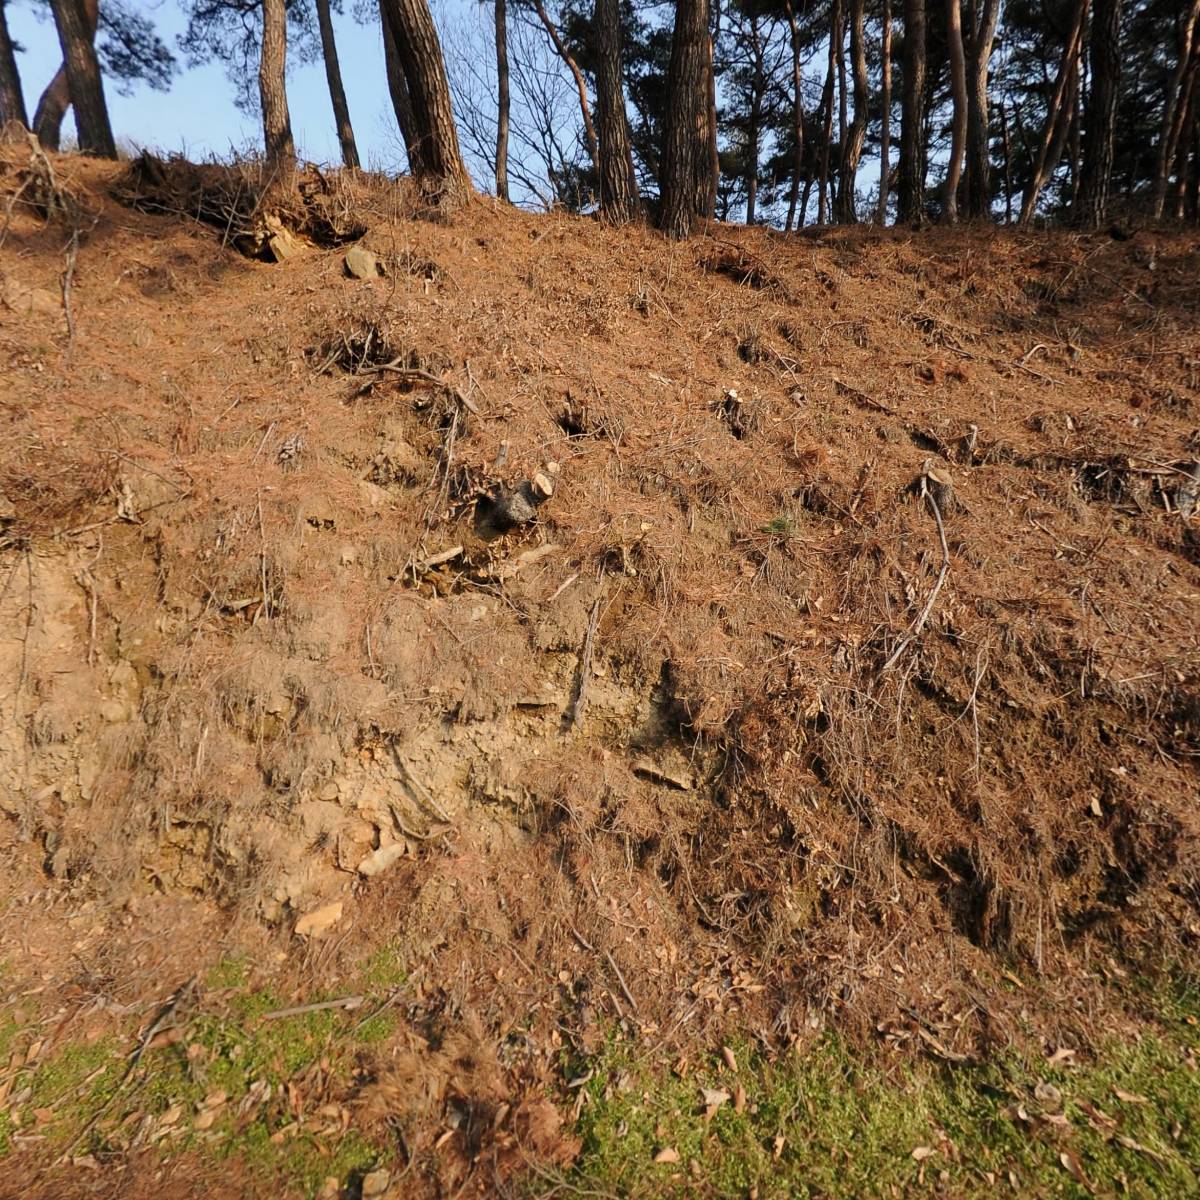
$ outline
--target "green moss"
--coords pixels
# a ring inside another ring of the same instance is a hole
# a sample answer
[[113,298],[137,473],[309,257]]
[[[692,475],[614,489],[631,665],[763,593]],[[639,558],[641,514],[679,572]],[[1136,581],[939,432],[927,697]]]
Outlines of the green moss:
[[367,959],[362,968],[362,981],[365,989],[374,992],[386,991],[399,987],[407,981],[407,972],[403,964],[401,948],[396,943],[391,943],[376,951]]
[[[855,1055],[833,1038],[773,1063],[739,1050],[742,1069],[735,1078],[715,1059],[685,1080],[630,1057],[628,1048],[613,1044],[594,1063],[579,1127],[584,1146],[571,1185],[620,1195],[665,1196],[694,1194],[700,1180],[707,1196],[744,1197],[754,1187],[760,1197],[864,1197],[922,1193],[938,1186],[955,1197],[987,1197],[1012,1174],[1022,1195],[1080,1198],[1091,1194],[1062,1161],[1064,1152],[1094,1187],[1138,1197],[1200,1194],[1200,1073],[1187,1047],[1159,1036],[1145,1036],[1135,1043],[1106,1045],[1091,1065],[1052,1068],[1014,1057],[986,1066],[936,1068],[924,1063],[889,1069]],[[700,1088],[732,1091],[738,1082],[746,1091],[746,1107],[740,1114],[727,1101],[706,1121]],[[677,1163],[654,1163],[655,1153],[668,1147],[680,1155]],[[1120,1101],[1119,1093],[1144,1099]]]

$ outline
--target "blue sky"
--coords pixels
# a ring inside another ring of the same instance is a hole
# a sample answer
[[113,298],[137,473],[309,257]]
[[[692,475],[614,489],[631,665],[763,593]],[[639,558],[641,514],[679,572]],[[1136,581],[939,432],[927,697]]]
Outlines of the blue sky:
[[[106,96],[117,139],[166,152],[180,150],[193,159],[261,145],[261,130],[255,117],[239,112],[233,102],[234,92],[220,65],[188,69],[181,61],[182,70],[166,94],[141,85],[125,98],[106,80]],[[387,94],[381,38],[376,25],[358,26],[347,11],[335,24],[346,89],[360,154],[368,165],[384,168],[397,166],[395,121]],[[336,162],[340,157],[323,67],[319,62],[289,71],[289,101],[298,153],[319,163]],[[11,36],[25,49],[18,59],[29,115],[62,57],[53,23],[19,0],[10,0],[6,9]],[[186,22],[174,0],[140,0],[145,11],[154,21],[162,38],[173,47]],[[70,117],[63,132],[74,131]]]

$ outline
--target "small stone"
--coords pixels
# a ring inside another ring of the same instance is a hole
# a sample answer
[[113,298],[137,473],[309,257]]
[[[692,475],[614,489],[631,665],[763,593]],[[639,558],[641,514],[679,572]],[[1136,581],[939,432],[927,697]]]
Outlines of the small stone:
[[381,273],[379,263],[375,254],[361,246],[353,246],[347,252],[344,259],[345,268],[348,275],[361,280],[374,279]]
[[296,922],[295,931],[299,936],[319,938],[325,935],[340,921],[343,911],[343,902],[339,900],[330,903],[307,913]]
[[397,842],[381,846],[363,859],[357,866],[358,873],[365,877],[370,878],[383,873],[392,866],[405,854],[407,847],[406,842]]
[[361,1194],[364,1200],[382,1195],[386,1190],[390,1181],[390,1176],[388,1170],[380,1168],[363,1176],[361,1187]]

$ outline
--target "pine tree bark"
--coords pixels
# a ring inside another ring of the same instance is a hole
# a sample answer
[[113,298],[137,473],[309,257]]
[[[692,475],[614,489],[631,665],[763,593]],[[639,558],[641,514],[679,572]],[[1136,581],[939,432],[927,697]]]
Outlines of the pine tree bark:
[[593,120],[584,75],[575,58],[565,44],[556,26],[549,16],[541,0],[534,0],[534,9],[547,32],[556,51],[573,76],[578,93],[586,142],[594,176],[598,182],[601,171],[597,134]]
[[[805,157],[805,136],[802,91],[802,50],[800,28],[792,0],[784,0],[786,14],[790,30],[792,58],[792,83],[793,159],[792,176],[785,230],[791,230],[795,219],[801,177],[804,172]],[[803,225],[804,215],[802,211],[798,221]]]
[[709,164],[708,25],[708,0],[676,0],[674,26],[667,84],[667,109],[665,118],[660,186],[661,197],[659,219],[660,228],[670,237],[683,238],[689,235],[698,219],[707,216],[710,172]]
[[8,29],[5,9],[7,0],[0,0],[0,137],[28,128],[28,121],[14,49]]
[[921,223],[924,217],[925,160],[924,143],[926,80],[926,53],[925,0],[904,0],[903,82],[900,156],[898,166],[898,221]]
[[943,189],[943,218],[950,223],[956,222],[958,217],[958,191],[961,178],[962,161],[966,138],[967,106],[965,59],[961,22],[961,0],[946,0],[946,21],[952,100],[951,147]]
[[326,75],[344,166],[355,170],[360,166],[360,162],[343,84],[330,7],[330,0],[315,0]]
[[1163,120],[1156,160],[1153,213],[1156,221],[1163,216],[1170,173],[1180,135],[1185,107],[1186,78],[1189,71],[1195,71],[1195,64],[1200,57],[1200,0],[1192,0],[1191,7],[1186,16],[1181,30],[1178,58],[1168,83],[1164,101]]
[[[65,59],[59,67],[40,97],[34,113],[33,130],[38,137],[39,143],[44,149],[58,151],[61,146],[61,132],[64,119],[71,106],[71,96]],[[98,20],[98,0],[84,0],[83,11],[89,37],[94,41]]]
[[497,76],[497,122],[495,170],[496,197],[505,202],[509,202],[508,163],[508,151],[511,103],[510,94],[510,75],[507,42],[507,0],[494,0],[494,15]]
[[1022,200],[1019,224],[1026,225],[1032,219],[1041,192],[1057,164],[1069,125],[1068,96],[1073,98],[1078,76],[1078,65],[1083,27],[1090,0],[1077,0],[1070,29],[1049,104],[1034,166]]
[[748,115],[745,172],[746,196],[747,194],[745,224],[754,225],[756,218],[758,175],[761,137],[763,98],[765,83],[762,57],[763,49],[757,17],[750,15],[749,22],[751,37],[751,51],[753,58],[750,105]]
[[831,34],[829,41],[829,54],[826,77],[823,87],[820,114],[822,125],[822,138],[818,170],[818,197],[817,226],[826,224],[830,216],[827,202],[832,133],[835,74],[834,51],[834,40]]
[[1120,86],[1120,42],[1121,0],[1095,0],[1089,51],[1091,82],[1084,115],[1083,157],[1076,221],[1086,227],[1097,228],[1107,217],[1113,167],[1116,117]]
[[619,0],[595,0],[593,23],[597,46],[596,82],[600,170],[599,174],[600,208],[604,219],[616,224],[627,222],[637,215],[640,203],[636,179],[631,170],[632,152],[623,85],[622,46]]
[[[397,55],[411,104],[415,150],[414,172],[428,198],[440,204],[451,206],[465,199],[471,192],[470,181],[462,160],[453,114],[449,85],[438,35],[426,0],[381,0],[380,6],[386,20],[391,21]],[[414,155],[410,148],[410,163]]]
[[888,200],[890,189],[890,168],[889,164],[891,131],[892,73],[892,19],[891,0],[883,0],[881,60],[881,91],[880,180],[876,216],[876,222],[881,226],[886,225]]
[[414,176],[420,175],[420,144],[416,129],[416,121],[411,99],[396,45],[396,38],[391,17],[385,8],[381,14],[386,76],[391,100],[405,149],[409,172]]
[[717,100],[715,77],[714,47],[715,41],[714,34],[710,32],[706,37],[706,64],[708,104],[707,113],[707,130],[708,158],[705,185],[706,202],[704,215],[711,220],[715,218],[720,179],[720,165],[719,156]]
[[286,0],[262,0],[263,27],[259,69],[259,90],[263,124],[265,157],[268,170],[278,177],[292,174],[295,163],[295,152],[285,85],[287,47]]
[[857,173],[868,125],[869,89],[864,34],[864,0],[850,0],[850,48],[853,80],[854,108],[853,120],[842,148],[842,155],[839,173],[837,203],[837,218],[840,222],[850,224],[857,222],[855,195]]
[[52,0],[52,8],[63,54],[71,100],[75,109],[80,151],[85,154],[115,159],[117,155],[106,103],[99,64],[93,43],[94,29],[90,27],[83,0]]
[[991,216],[992,178],[990,162],[990,139],[988,83],[990,65],[1000,13],[1000,0],[984,0],[982,11],[976,14],[976,4],[972,3],[972,21],[966,42],[967,62],[966,207],[968,216],[973,219],[985,219]]

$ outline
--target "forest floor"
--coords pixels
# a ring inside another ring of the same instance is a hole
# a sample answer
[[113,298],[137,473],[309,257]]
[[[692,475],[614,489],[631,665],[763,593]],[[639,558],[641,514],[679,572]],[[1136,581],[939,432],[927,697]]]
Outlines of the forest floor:
[[[816,229],[795,235],[720,226],[684,244],[567,215],[527,215],[481,199],[450,218],[421,217],[404,185],[308,172],[293,193],[264,208],[249,170],[34,157],[22,146],[0,159],[0,1197],[152,1197],[1176,1195],[1200,1188],[1200,241],[1194,232]],[[533,519],[499,530],[519,500]]]

